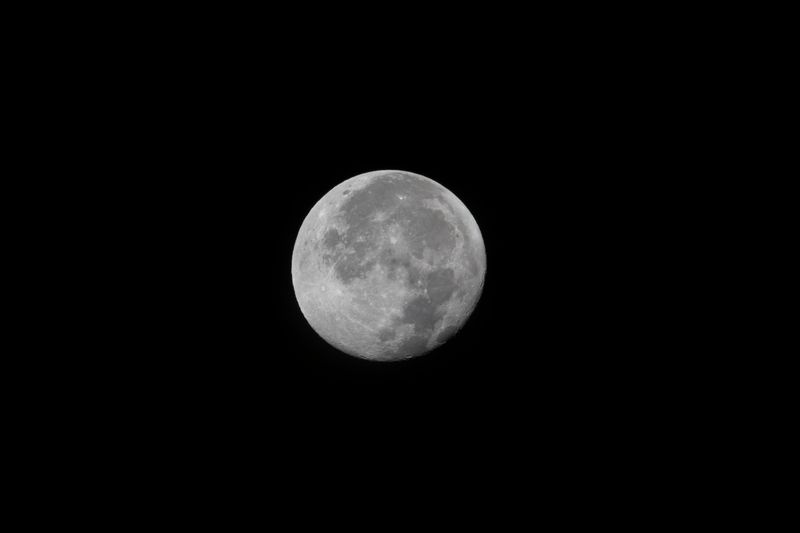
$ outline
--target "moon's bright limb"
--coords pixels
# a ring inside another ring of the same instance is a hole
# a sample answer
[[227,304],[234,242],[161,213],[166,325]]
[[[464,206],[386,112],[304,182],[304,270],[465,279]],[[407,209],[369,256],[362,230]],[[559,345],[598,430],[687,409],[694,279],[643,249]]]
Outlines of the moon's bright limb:
[[350,355],[377,361],[392,361],[421,355],[442,344],[466,322],[480,297],[486,271],[486,256],[482,235],[475,220],[464,204],[451,192],[431,179],[406,171],[384,170],[358,175],[336,186],[313,207],[302,224],[295,243],[292,260],[292,276],[296,296],[302,312],[313,329],[330,344]]

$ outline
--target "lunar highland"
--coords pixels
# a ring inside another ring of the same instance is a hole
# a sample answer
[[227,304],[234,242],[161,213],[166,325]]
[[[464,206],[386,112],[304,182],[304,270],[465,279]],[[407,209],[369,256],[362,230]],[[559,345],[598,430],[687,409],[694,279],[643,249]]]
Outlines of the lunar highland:
[[394,361],[422,355],[441,345],[464,325],[480,298],[486,270],[486,257],[483,239],[475,219],[464,204],[449,190],[429,178],[406,171],[383,170],[358,175],[332,188],[308,213],[298,233],[292,256],[292,276],[295,294],[301,310],[311,327],[331,345],[350,355],[374,361]]

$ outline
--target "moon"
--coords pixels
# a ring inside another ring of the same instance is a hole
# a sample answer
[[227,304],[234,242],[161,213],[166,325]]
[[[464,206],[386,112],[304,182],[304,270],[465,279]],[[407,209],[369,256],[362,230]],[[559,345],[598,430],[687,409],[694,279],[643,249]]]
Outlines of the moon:
[[394,170],[379,170],[358,175],[339,184],[322,197],[307,215],[298,233],[292,255],[292,277],[295,294],[302,313],[312,328],[329,344],[349,355],[373,361],[396,361],[423,355],[443,344],[466,323],[482,294],[486,269],[486,255],[482,235],[474,218],[467,208],[452,192],[429,178],[410,172]]

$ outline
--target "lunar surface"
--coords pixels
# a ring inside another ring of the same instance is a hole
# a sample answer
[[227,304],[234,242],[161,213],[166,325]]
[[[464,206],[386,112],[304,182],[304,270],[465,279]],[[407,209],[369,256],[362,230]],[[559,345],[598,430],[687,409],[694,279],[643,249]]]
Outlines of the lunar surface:
[[350,355],[374,361],[395,361],[425,354],[442,344],[464,325],[480,298],[486,269],[486,256],[482,236],[475,220],[467,208],[453,193],[429,178],[405,171],[383,170],[358,175],[333,188],[310,210],[299,231],[292,256],[292,275],[295,294],[303,315],[316,332],[331,345]]

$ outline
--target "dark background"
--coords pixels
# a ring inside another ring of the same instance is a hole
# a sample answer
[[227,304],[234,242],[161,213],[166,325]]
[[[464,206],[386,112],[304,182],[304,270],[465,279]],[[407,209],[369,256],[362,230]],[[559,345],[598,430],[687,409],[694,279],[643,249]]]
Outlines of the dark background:
[[[389,73],[345,69],[292,78],[292,70],[210,83],[198,92],[181,75],[175,95],[164,102],[162,93],[143,116],[131,116],[137,124],[131,184],[146,199],[136,217],[149,237],[143,244],[148,313],[141,318],[146,341],[136,361],[144,383],[151,385],[167,412],[174,408],[191,417],[208,418],[265,439],[264,424],[293,429],[301,446],[313,451],[318,441],[384,453],[397,449],[418,450],[423,442],[447,446],[517,446],[540,426],[549,439],[566,432],[608,431],[615,418],[642,417],[642,396],[656,384],[659,362],[651,359],[661,340],[643,337],[650,325],[639,304],[650,288],[643,274],[652,258],[644,250],[648,236],[640,224],[655,191],[641,174],[650,147],[637,128],[638,113],[631,117],[620,110],[620,95],[595,87],[588,91],[582,78],[559,78],[557,67],[538,76],[517,63],[510,73],[495,72],[496,64],[467,61],[445,72],[407,65]],[[403,169],[429,176],[454,192],[471,210],[483,233],[489,260],[484,292],[474,314],[460,334],[434,353],[406,363],[380,364],[354,359],[331,348],[307,325],[294,298],[290,272],[292,247],[301,223],[315,202],[335,185],[355,175],[375,169]],[[647,160],[651,181],[660,170],[658,159]]]
[[[619,39],[600,30],[584,33],[570,16],[554,27],[547,22],[464,26],[460,35],[441,34],[435,22],[410,35],[391,30],[338,32],[334,26],[319,34],[267,31],[264,27],[167,25],[166,31],[134,32],[108,47],[110,36],[87,40],[85,49],[51,50],[57,91],[47,134],[70,147],[53,157],[76,178],[60,182],[87,207],[71,209],[85,231],[62,230],[70,243],[85,239],[93,261],[87,264],[75,244],[59,259],[78,268],[86,284],[69,282],[88,315],[70,333],[83,355],[61,362],[71,398],[83,398],[83,408],[64,408],[95,427],[112,449],[127,448],[131,470],[167,467],[192,481],[236,471],[252,476],[246,487],[289,470],[287,491],[341,490],[341,480],[362,475],[360,495],[390,478],[434,497],[438,486],[421,473],[434,474],[466,489],[475,478],[547,478],[556,492],[577,475],[601,485],[617,467],[670,441],[671,409],[680,401],[693,367],[669,333],[688,324],[667,303],[675,275],[692,266],[674,260],[667,231],[683,214],[668,202],[675,190],[691,197],[686,168],[676,168],[676,154],[695,149],[685,141],[680,94],[686,89],[667,76],[658,43],[639,48],[640,35]],[[347,356],[327,345],[304,320],[293,294],[290,257],[298,229],[311,207],[335,185],[359,173],[395,168],[422,174],[447,187],[467,205],[483,231],[488,263],[483,296],[463,330],[437,351],[404,363],[374,363]],[[306,485],[307,474],[329,485]]]
[[[705,507],[722,483],[738,491],[741,461],[735,444],[763,435],[739,424],[742,414],[763,418],[752,383],[725,373],[738,364],[747,373],[763,350],[748,350],[739,364],[722,342],[736,343],[742,333],[718,308],[742,309],[736,265],[748,249],[711,261],[723,241],[738,249],[740,234],[762,238],[758,229],[729,227],[736,213],[760,216],[729,190],[748,191],[765,171],[728,170],[742,159],[732,139],[748,128],[741,119],[746,83],[764,83],[742,68],[743,59],[764,63],[745,24],[727,21],[724,9],[708,14],[569,5],[507,12],[503,6],[460,6],[444,12],[391,3],[388,13],[301,5],[295,14],[260,5],[247,12],[217,6],[106,11],[71,6],[40,8],[9,37],[9,87],[17,89],[6,107],[23,118],[10,128],[7,151],[23,162],[7,183],[24,185],[25,195],[7,194],[10,236],[25,243],[24,253],[10,252],[8,261],[25,263],[31,280],[8,276],[8,285],[25,293],[26,306],[7,306],[26,328],[6,327],[24,341],[23,356],[5,358],[30,372],[7,371],[9,413],[23,422],[5,432],[26,454],[7,454],[36,492],[51,492],[67,511],[149,520],[148,510],[204,520],[217,510],[227,529],[236,517],[336,520],[380,514],[372,528],[432,510],[486,530],[506,529],[503,522],[635,520],[637,510],[652,521]],[[303,219],[318,199],[344,179],[376,169],[400,169],[427,175],[455,193],[473,213],[484,236],[488,265],[483,296],[465,327],[445,345],[426,356],[396,364],[369,363],[337,352],[311,330],[295,301],[291,279],[291,250]],[[36,515],[64,516],[33,497]],[[715,32],[720,29],[744,39],[737,50]],[[710,438],[727,420],[735,430]]]

